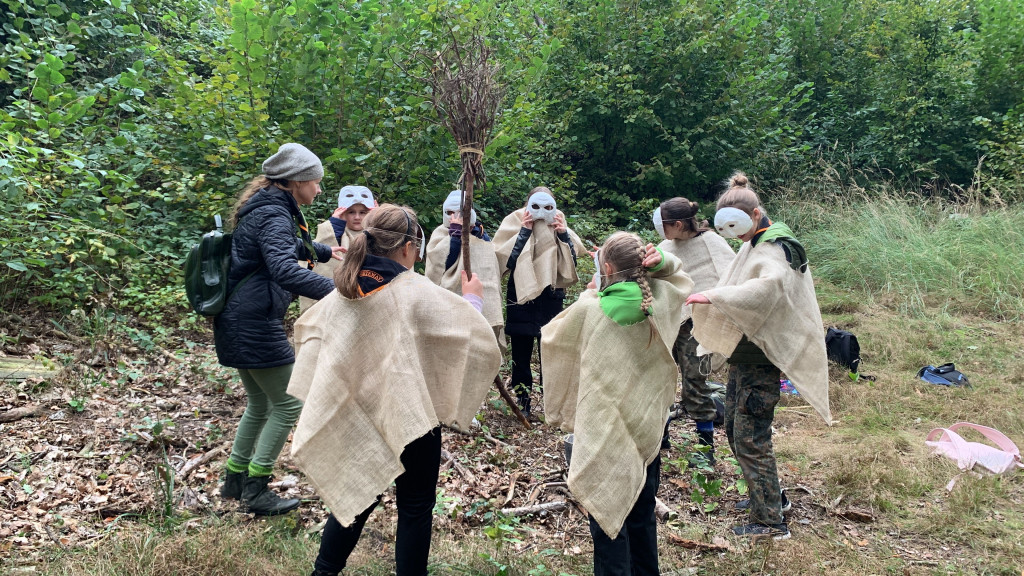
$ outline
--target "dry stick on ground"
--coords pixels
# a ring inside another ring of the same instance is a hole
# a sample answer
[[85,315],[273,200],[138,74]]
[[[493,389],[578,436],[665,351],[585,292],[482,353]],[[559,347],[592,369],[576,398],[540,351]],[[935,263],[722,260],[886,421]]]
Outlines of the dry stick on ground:
[[187,479],[192,472],[201,465],[207,462],[217,455],[225,453],[230,446],[230,442],[227,442],[213,449],[212,449],[201,455],[194,457],[185,463],[177,473],[181,479]]
[[566,502],[561,500],[534,505],[514,508],[505,508],[501,510],[502,514],[510,516],[522,516],[531,514],[535,514],[543,512],[554,512],[566,510]]
[[12,409],[2,413],[0,413],[0,423],[7,423],[14,422],[21,419],[38,415],[43,413],[43,405],[32,405]]

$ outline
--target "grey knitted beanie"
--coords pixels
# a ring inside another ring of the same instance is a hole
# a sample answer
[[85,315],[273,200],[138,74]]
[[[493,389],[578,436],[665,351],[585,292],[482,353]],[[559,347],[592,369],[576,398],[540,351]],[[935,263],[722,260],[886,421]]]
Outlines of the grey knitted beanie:
[[312,152],[301,144],[295,143],[286,143],[280,147],[276,153],[264,161],[262,165],[264,175],[273,180],[302,181],[317,180],[323,178],[324,172],[320,159]]

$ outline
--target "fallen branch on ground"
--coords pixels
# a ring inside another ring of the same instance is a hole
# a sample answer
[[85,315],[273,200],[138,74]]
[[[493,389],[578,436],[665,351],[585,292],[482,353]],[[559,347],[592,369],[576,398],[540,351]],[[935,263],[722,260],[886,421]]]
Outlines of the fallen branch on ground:
[[224,454],[231,444],[227,442],[216,448],[212,449],[201,455],[194,457],[185,463],[177,473],[181,479],[187,479],[190,474],[199,466],[207,462],[219,454]]
[[706,552],[726,552],[729,550],[729,546],[725,545],[719,545],[686,539],[671,533],[666,534],[670,543],[686,548]]
[[43,410],[42,405],[32,405],[12,409],[0,414],[0,423],[5,423],[14,422],[21,419],[42,414]]
[[659,499],[655,497],[655,514],[658,519],[663,522],[667,522],[667,521],[678,517],[678,513],[672,510]]
[[521,516],[546,512],[556,512],[565,510],[567,505],[565,501],[558,500],[535,505],[513,508],[506,508],[501,510],[502,514],[510,516]]

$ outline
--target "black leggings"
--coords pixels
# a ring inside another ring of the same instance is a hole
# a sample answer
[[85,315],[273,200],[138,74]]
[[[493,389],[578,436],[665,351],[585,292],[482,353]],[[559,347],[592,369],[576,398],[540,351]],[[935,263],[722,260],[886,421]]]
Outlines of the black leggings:
[[[399,459],[406,471],[395,480],[398,518],[395,552],[397,576],[426,576],[432,528],[432,514],[436,499],[436,489],[440,466],[441,438],[440,428],[436,428],[407,445]],[[315,570],[329,574],[340,573],[346,566],[347,560],[355,547],[367,519],[379,501],[379,496],[377,501],[357,516],[350,526],[344,527],[330,514],[325,526],[318,556],[315,562]]]
[[660,482],[660,455],[648,467],[646,481],[637,501],[627,517],[624,524],[617,537],[613,540],[607,536],[594,519],[590,517],[590,529],[594,544],[594,576],[657,576],[659,572],[658,564],[657,527],[655,519],[655,498]]
[[[516,393],[527,393],[532,390],[533,382],[531,363],[534,347],[534,342],[538,340],[538,357],[540,356],[539,345],[539,336],[509,335],[512,360],[511,387]],[[541,387],[544,381],[541,379]]]

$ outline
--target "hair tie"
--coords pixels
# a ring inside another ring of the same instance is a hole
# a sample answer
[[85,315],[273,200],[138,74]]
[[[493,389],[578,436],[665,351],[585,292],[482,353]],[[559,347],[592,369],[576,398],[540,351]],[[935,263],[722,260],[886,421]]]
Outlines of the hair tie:
[[366,237],[368,246],[374,243],[375,239],[369,232],[367,229],[365,229],[362,231],[365,236]]

